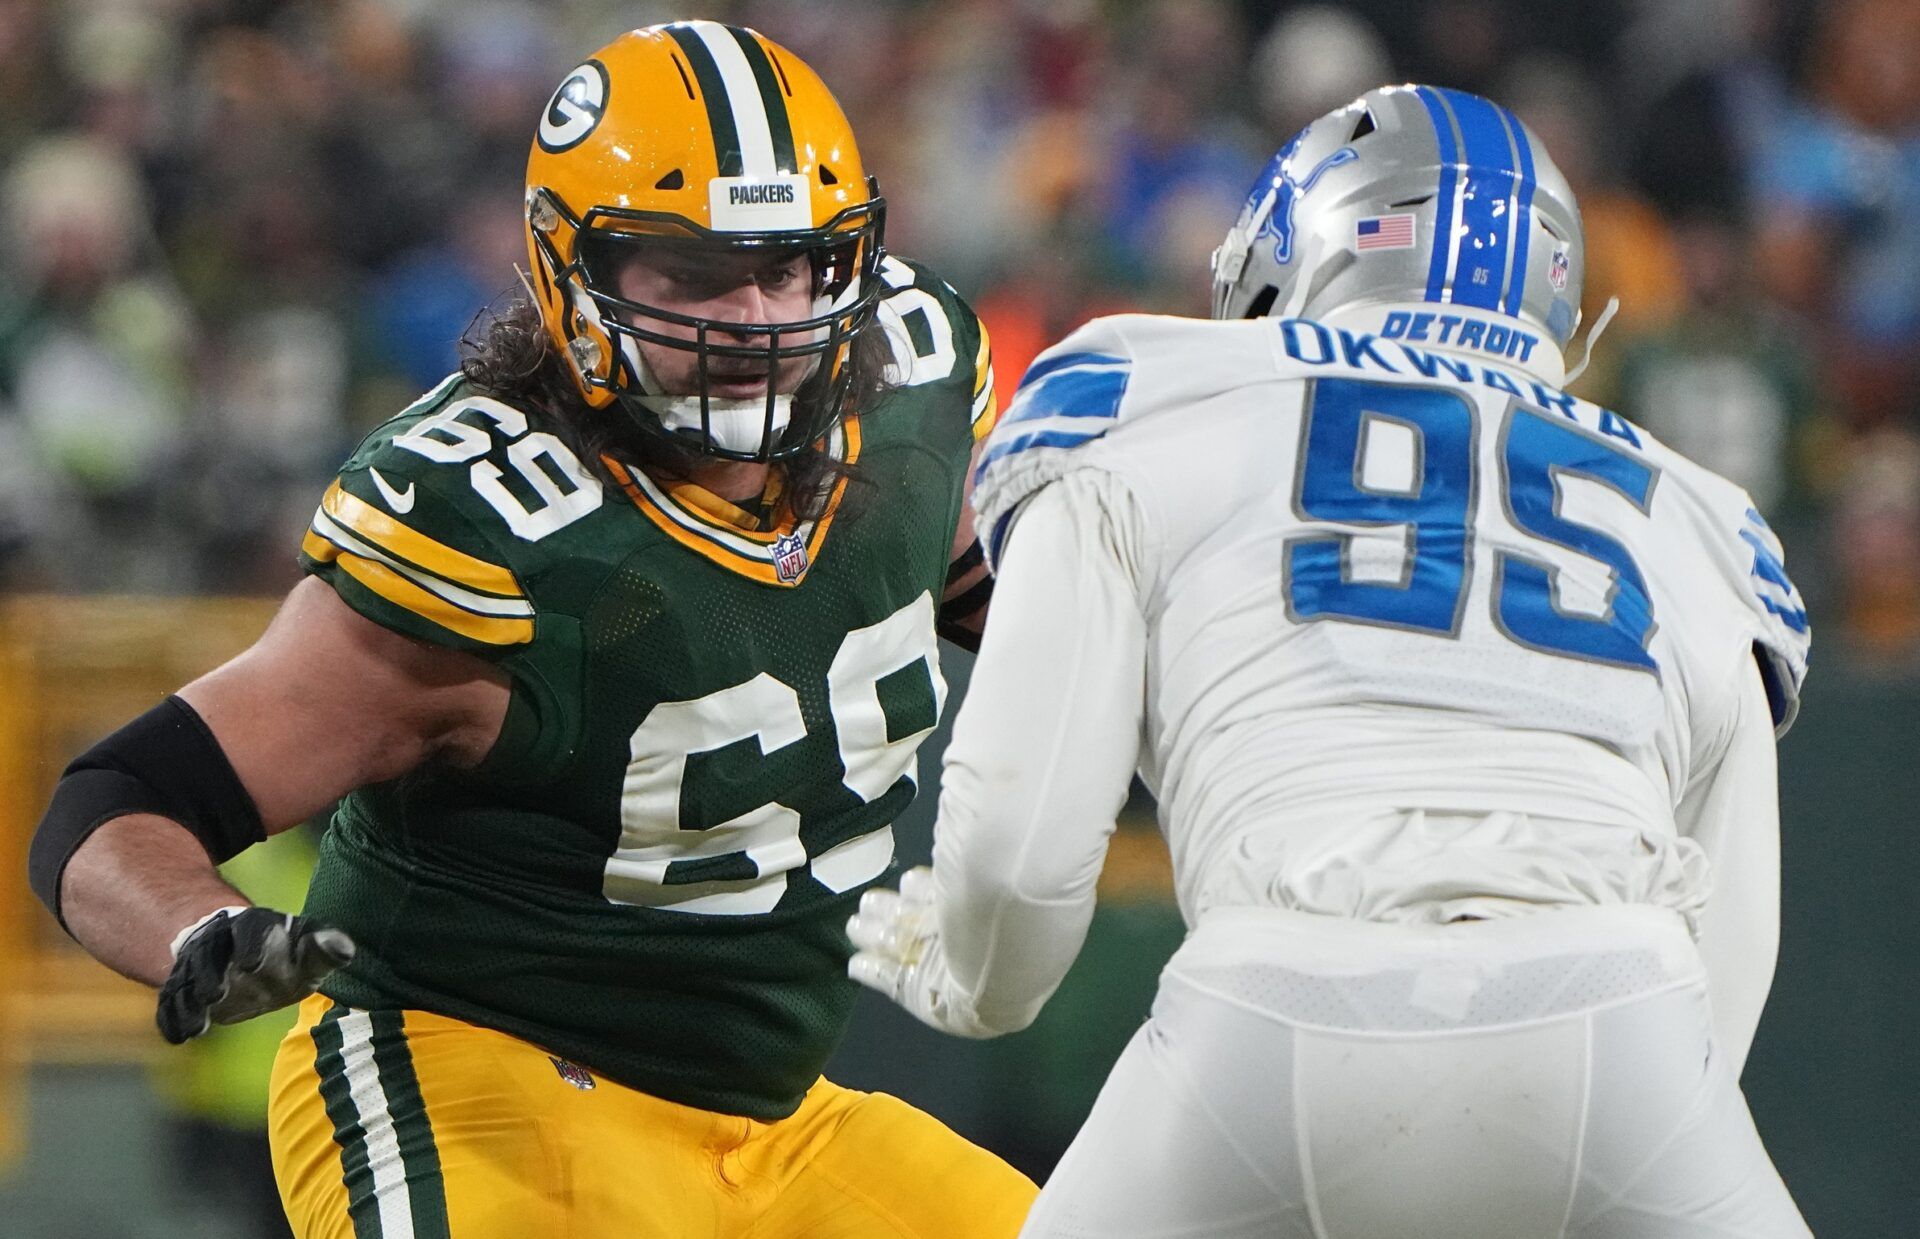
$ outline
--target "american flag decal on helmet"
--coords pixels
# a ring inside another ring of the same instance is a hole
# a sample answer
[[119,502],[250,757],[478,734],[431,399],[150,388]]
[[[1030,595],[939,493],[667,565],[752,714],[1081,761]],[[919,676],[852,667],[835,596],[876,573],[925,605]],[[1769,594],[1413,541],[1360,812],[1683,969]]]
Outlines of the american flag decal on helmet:
[[1386,216],[1361,218],[1356,224],[1356,247],[1357,251],[1408,249],[1414,246],[1415,218],[1414,214],[1396,214]]

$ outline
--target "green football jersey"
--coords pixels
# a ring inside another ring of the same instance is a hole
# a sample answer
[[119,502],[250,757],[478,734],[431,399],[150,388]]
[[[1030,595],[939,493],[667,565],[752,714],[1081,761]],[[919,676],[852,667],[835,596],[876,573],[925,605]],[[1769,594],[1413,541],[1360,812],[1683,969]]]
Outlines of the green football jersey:
[[915,795],[914,756],[944,702],[934,631],[972,445],[995,418],[987,343],[976,317],[935,275],[889,258],[881,320],[894,340],[903,385],[833,433],[833,449],[858,467],[824,516],[765,530],[708,492],[617,469],[618,487],[599,480],[539,416],[477,393],[456,375],[362,442],[327,493],[302,546],[302,564],[370,619],[414,638],[482,655],[511,677],[511,701],[499,742],[476,770],[433,765],[346,797],[326,833],[306,912],[352,933],[360,953],[321,988],[350,1006],[423,1008],[502,1030],[648,1093],[700,1108],[772,1119],[792,1112],[834,1048],[853,1004],[843,927],[862,890],[892,862],[891,824]]

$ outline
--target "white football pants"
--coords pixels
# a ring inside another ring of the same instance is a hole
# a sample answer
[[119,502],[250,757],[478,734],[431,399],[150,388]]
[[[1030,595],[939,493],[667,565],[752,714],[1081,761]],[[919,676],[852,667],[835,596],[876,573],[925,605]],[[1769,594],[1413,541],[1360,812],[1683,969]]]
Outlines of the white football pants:
[[1168,964],[1150,1019],[1133,1039],[1027,1221],[1025,1239],[1157,1239],[1258,1236],[1268,1239],[1807,1239],[1811,1235],[1762,1145],[1737,1084],[1712,1044],[1704,965],[1679,916],[1650,907],[1569,909],[1446,925],[1387,925],[1266,909],[1211,912]]

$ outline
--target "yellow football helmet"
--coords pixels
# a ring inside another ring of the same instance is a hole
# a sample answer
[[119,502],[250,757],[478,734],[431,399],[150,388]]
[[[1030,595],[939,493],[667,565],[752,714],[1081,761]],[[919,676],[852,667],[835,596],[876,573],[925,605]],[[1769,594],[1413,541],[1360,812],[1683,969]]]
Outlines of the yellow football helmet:
[[[528,162],[525,218],[535,297],[547,332],[592,408],[624,407],[645,427],[714,456],[766,461],[803,451],[840,417],[851,379],[849,355],[854,338],[870,327],[879,296],[885,205],[863,167],[849,123],[822,80],[798,58],[751,29],[691,20],[630,31],[595,53],[562,81],[541,117]],[[804,253],[812,260],[813,315],[799,321],[743,324],[704,318],[621,298],[616,291],[619,256],[633,245],[663,245],[715,252]],[[764,360],[773,376],[780,361],[810,359],[809,375],[791,394],[777,392],[770,376],[766,396],[734,401],[713,396],[707,362],[715,357]],[[697,353],[697,392],[666,392],[637,347],[642,342]],[[647,320],[693,330],[690,340],[646,326]]]

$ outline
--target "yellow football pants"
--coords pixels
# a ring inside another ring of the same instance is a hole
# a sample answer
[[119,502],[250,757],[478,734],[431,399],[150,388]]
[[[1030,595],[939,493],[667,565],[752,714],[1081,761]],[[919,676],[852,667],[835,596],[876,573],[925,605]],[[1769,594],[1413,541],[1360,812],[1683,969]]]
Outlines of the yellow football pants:
[[315,994],[302,1004],[297,1024],[282,1044],[273,1071],[270,1122],[274,1168],[293,1229],[300,1239],[685,1239],[738,1235],[759,1239],[896,1239],[900,1237],[1012,1239],[1037,1190],[1022,1174],[896,1098],[846,1089],[821,1079],[790,1117],[768,1123],[681,1106],[588,1074],[510,1035],[421,1011],[356,1011]]

